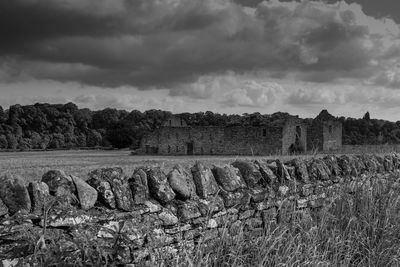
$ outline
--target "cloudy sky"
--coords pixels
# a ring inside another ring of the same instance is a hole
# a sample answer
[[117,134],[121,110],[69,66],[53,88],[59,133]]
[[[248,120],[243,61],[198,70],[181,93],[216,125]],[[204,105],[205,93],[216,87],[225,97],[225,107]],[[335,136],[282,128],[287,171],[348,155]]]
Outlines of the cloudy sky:
[[175,112],[214,111],[222,113],[270,113],[281,111],[312,118],[325,107],[336,116],[360,117],[368,110],[374,118],[400,120],[400,0],[297,1],[281,0],[37,0],[0,0],[0,103],[4,108],[16,103],[31,104],[38,102],[63,103],[71,101],[82,107],[97,109],[112,107],[130,110],[163,109]]

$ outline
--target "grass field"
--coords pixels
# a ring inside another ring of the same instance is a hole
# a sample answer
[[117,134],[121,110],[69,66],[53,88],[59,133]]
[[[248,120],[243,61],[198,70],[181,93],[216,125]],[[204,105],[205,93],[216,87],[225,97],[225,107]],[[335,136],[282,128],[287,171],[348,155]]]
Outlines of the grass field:
[[[210,164],[217,164],[228,163],[240,158],[244,159],[250,157],[220,156],[139,156],[141,155],[132,156],[129,151],[125,150],[118,151],[92,150],[72,150],[68,151],[44,151],[22,152],[0,152],[0,168],[3,174],[5,172],[21,175],[26,181],[39,180],[46,171],[53,169],[60,169],[77,176],[86,179],[87,173],[94,169],[107,167],[118,166],[123,168],[126,174],[132,173],[135,168],[139,166],[149,166],[160,165],[169,168],[176,164],[192,164],[197,160]],[[277,156],[273,156],[269,158],[277,158]],[[254,159],[259,157],[251,157]]]
[[[96,168],[113,167],[117,166],[122,167],[126,174],[131,174],[136,167],[141,166],[163,166],[167,168],[171,168],[177,164],[193,165],[195,161],[199,160],[206,164],[220,164],[229,163],[239,159],[255,159],[259,158],[288,160],[299,155],[293,156],[284,156],[280,155],[270,156],[213,156],[209,155],[201,156],[168,156],[162,155],[158,156],[140,155],[130,155],[130,150],[68,150],[62,151],[41,151],[19,152],[0,152],[0,169],[2,173],[6,172],[22,176],[26,181],[39,180],[43,174],[49,170],[56,169],[60,169],[65,171],[69,174],[75,175],[85,179],[88,173]],[[361,149],[357,147],[353,146],[351,152],[348,147],[342,151],[339,151],[335,154],[385,153],[399,151],[392,146],[384,146],[385,149],[378,149],[374,146]],[[300,156],[306,158],[322,156],[325,154],[310,154]]]

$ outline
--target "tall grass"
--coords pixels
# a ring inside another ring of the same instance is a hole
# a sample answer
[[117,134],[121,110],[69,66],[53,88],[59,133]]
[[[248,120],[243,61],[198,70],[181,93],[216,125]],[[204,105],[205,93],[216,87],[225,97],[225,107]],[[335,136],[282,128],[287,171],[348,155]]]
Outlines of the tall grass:
[[182,266],[291,266],[400,266],[400,220],[399,185],[392,175],[389,180],[380,180],[373,177],[351,189],[350,185],[343,188],[341,194],[322,210],[314,211],[313,220],[302,220],[285,224],[281,224],[276,227],[272,224],[266,226],[264,232],[259,236],[254,237],[242,231],[238,236],[231,238],[225,233],[215,246],[215,250],[209,251],[209,247],[200,245],[195,254],[186,254],[177,265]]

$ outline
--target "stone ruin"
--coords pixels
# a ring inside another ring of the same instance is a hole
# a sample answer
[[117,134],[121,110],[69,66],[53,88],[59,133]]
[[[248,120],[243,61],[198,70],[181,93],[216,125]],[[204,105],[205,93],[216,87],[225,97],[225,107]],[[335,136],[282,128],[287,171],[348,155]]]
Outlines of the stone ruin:
[[290,116],[269,123],[256,126],[242,125],[218,126],[189,126],[181,118],[174,116],[165,121],[162,127],[158,128],[144,136],[141,141],[140,148],[134,152],[140,154],[179,155],[265,155],[290,154],[308,151],[331,151],[340,149],[342,146],[342,123],[330,114],[324,109],[316,118],[307,121],[295,116]]
[[368,174],[400,172],[400,154],[366,155],[338,156],[330,155],[323,158],[302,159],[298,158],[285,162],[274,160],[236,161],[230,164],[209,166],[197,161],[194,166],[177,165],[170,170],[157,167],[139,167],[130,175],[125,174],[120,167],[97,169],[89,173],[86,180],[58,170],[46,172],[40,181],[31,182],[26,186],[22,178],[8,174],[3,175],[0,180],[0,261],[5,266],[22,266],[30,261],[35,253],[44,247],[50,238],[57,240],[61,251],[73,254],[83,249],[79,244],[83,240],[113,254],[118,264],[146,264],[146,262],[172,259],[186,251],[193,251],[199,243],[208,245],[211,251],[222,232],[233,237],[240,231],[252,234],[260,234],[265,227],[300,220],[313,220],[314,214],[335,197],[342,185],[363,179]]

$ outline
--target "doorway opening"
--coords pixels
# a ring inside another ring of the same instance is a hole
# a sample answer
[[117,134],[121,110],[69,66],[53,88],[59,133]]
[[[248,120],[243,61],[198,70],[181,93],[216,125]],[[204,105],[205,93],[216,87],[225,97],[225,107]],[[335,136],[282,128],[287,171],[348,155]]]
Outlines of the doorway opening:
[[187,145],[187,155],[193,155],[194,151],[194,143],[192,142],[188,142]]

